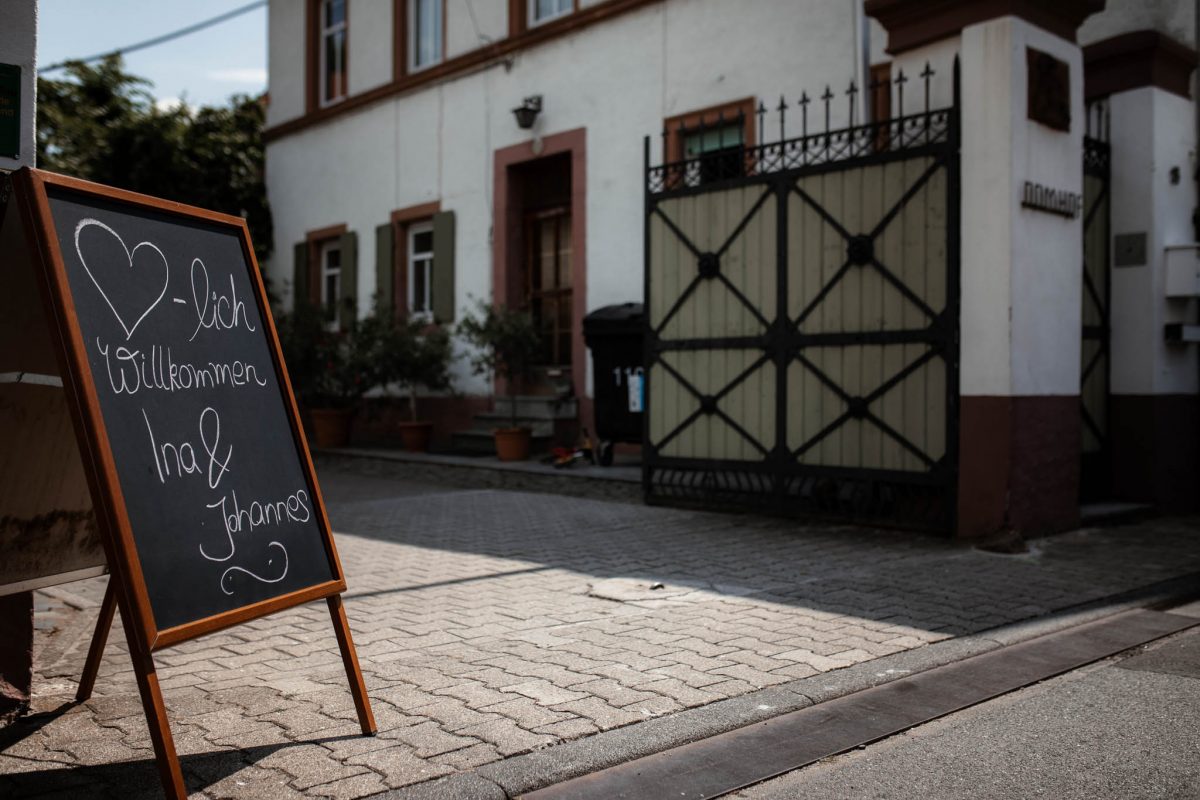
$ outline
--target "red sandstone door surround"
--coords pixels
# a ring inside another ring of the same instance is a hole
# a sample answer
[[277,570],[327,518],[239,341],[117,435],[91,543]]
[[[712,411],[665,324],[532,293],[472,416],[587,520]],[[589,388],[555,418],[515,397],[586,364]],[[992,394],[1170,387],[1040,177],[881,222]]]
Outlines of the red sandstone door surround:
[[569,159],[569,197],[565,198],[570,221],[569,235],[571,244],[570,273],[570,327],[569,338],[571,383],[584,411],[583,418],[588,420],[586,397],[586,353],[582,333],[582,320],[586,312],[586,129],[580,128],[543,137],[540,151],[535,153],[532,140],[496,150],[494,154],[493,302],[515,308],[526,305],[529,290],[524,267],[529,254],[524,243],[527,205],[526,188],[521,185],[520,171],[541,160],[564,156]]

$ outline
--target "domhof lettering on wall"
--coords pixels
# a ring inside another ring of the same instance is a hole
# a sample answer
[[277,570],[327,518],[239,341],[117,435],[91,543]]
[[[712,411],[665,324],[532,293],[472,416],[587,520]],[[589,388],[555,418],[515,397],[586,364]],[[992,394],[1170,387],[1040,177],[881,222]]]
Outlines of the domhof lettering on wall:
[[1023,185],[1021,203],[1022,207],[1053,214],[1073,219],[1079,216],[1083,205],[1083,198],[1081,193],[1049,187],[1026,180]]

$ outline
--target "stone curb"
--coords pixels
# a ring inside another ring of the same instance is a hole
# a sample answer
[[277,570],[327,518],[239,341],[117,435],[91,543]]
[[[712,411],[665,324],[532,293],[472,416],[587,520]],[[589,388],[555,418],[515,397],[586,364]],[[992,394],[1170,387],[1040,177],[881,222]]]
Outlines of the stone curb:
[[532,492],[639,504],[643,502],[641,480],[618,475],[580,474],[569,469],[556,471],[527,464],[506,464],[481,460],[430,456],[422,458],[417,455],[347,448],[343,449],[313,451],[318,470],[325,466],[341,467],[363,475],[376,475],[461,489],[491,489]]
[[837,698],[1007,646],[1138,608],[1164,608],[1200,597],[1200,573],[1192,573],[1045,615],[962,637],[953,638],[717,702],[637,723],[485,765],[473,770],[371,796],[383,800],[507,800],[544,787]]

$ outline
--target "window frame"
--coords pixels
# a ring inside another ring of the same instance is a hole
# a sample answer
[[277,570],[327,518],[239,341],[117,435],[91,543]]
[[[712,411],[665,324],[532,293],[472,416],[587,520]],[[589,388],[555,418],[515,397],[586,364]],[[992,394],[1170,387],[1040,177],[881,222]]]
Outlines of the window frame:
[[[748,154],[757,144],[756,134],[757,106],[756,99],[752,96],[673,116],[664,119],[664,141],[663,164],[676,164],[686,160],[685,147],[688,138],[706,130],[735,124],[740,114],[742,125],[742,141],[739,146]],[[689,175],[678,173],[668,176],[673,188],[706,184],[699,175],[693,183]],[[747,155],[741,169],[741,175],[752,175],[755,167]]]
[[[410,248],[409,229],[414,226],[427,225],[432,229],[434,216],[442,211],[440,200],[435,200],[392,211],[390,217],[392,226],[393,278],[392,309],[398,319],[406,319],[410,313],[410,286],[412,282],[410,275],[409,248]],[[427,318],[424,312],[419,312],[417,319],[426,319],[433,322],[433,288],[431,282],[429,288],[430,310]],[[432,278],[434,265],[430,272],[430,281]]]
[[[435,252],[433,240],[433,221],[430,217],[425,219],[411,222],[405,225],[405,259],[407,278],[406,296],[407,300],[406,307],[407,317],[433,322],[433,281],[435,265]],[[417,259],[421,256],[425,272],[424,299],[424,308],[416,308]],[[423,233],[428,233],[430,238],[428,251],[416,251],[415,237]]]
[[436,57],[426,63],[417,63],[418,48],[417,41],[419,30],[417,23],[418,6],[421,0],[406,0],[404,13],[403,46],[403,60],[404,74],[414,74],[439,65],[446,60],[447,24],[447,0],[430,0],[432,6],[436,11],[438,18],[438,29],[436,39]]
[[[315,242],[317,257],[318,289],[317,298],[319,307],[326,318],[327,325],[333,330],[337,330],[339,325],[339,306],[342,295],[342,279],[345,265],[342,261],[343,250],[340,236],[334,236]],[[328,296],[328,280],[331,276],[335,279],[335,296],[331,304]],[[339,262],[336,269],[330,269],[328,262],[328,255],[337,252]]]
[[[329,4],[339,0],[315,0],[314,4],[317,59],[315,81],[317,108],[325,108],[344,101],[349,95],[348,76],[349,27],[349,0],[340,0],[343,4],[342,20],[331,27],[327,27],[325,10]],[[342,33],[342,93],[333,97],[327,97],[328,89],[328,70],[326,41],[328,37],[338,33]]]
[[551,23],[555,21],[560,20],[578,11],[578,0],[567,0],[567,9],[559,11],[553,15],[538,19],[536,13],[538,0],[525,0],[525,15],[526,27],[530,29]]

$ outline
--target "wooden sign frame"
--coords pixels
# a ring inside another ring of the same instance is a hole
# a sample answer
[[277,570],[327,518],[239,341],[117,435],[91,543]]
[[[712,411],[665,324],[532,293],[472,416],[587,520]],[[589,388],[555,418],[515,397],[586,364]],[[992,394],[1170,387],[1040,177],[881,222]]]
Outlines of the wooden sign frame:
[[[152,652],[319,599],[326,599],[363,733],[370,736],[376,729],[341,598],[346,583],[266,296],[246,221],[236,217],[26,167],[13,174],[13,200],[17,205],[53,341],[111,577],[77,696],[82,701],[90,695],[115,608],[119,606],[164,788],[170,798],[187,798],[156,675]],[[334,576],[332,580],[188,623],[162,629],[156,625],[108,433],[102,413],[51,212],[47,187],[56,187],[78,194],[224,228],[238,236],[267,343],[303,474],[313,502],[314,514]]]

